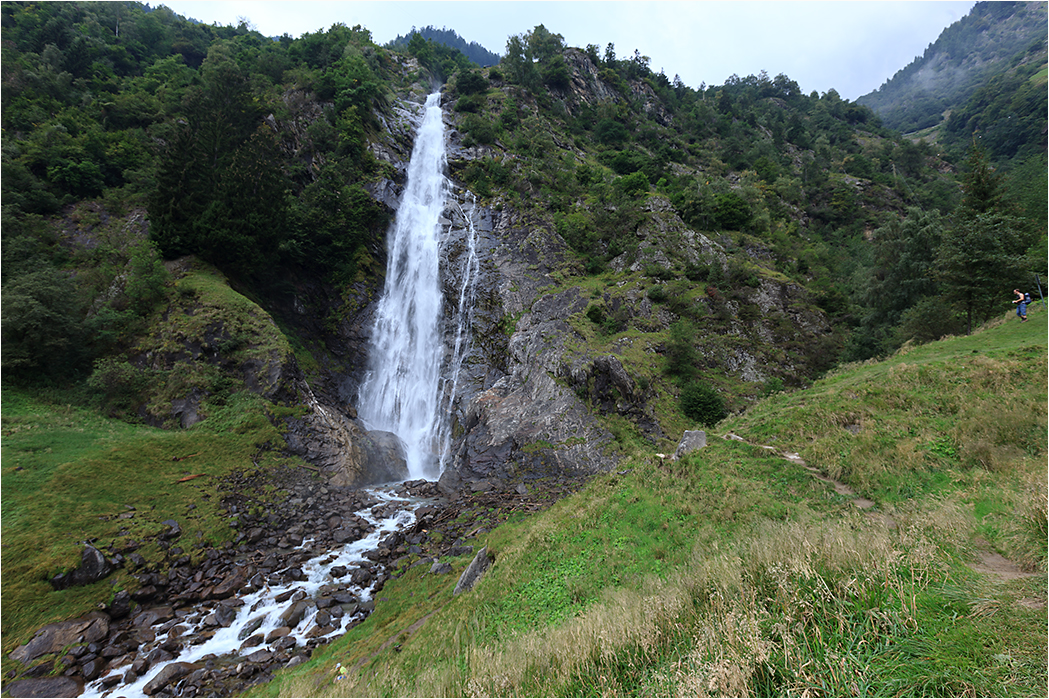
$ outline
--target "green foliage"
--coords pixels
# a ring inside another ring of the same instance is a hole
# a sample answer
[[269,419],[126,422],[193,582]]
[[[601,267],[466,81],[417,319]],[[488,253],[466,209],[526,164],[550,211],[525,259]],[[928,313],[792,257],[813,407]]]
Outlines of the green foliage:
[[11,278],[5,274],[2,294],[3,316],[2,364],[7,376],[24,380],[46,376],[59,377],[73,375],[81,369],[85,356],[84,335],[76,287],[65,272],[46,267]]
[[532,91],[537,91],[544,83],[556,89],[567,87],[570,78],[562,54],[565,47],[562,35],[552,33],[540,24],[522,35],[512,35],[507,41],[505,54],[500,63],[507,71],[509,79],[515,83]]
[[433,41],[449,48],[457,50],[473,63],[480,67],[491,66],[499,62],[499,56],[473,41],[467,42],[454,31],[446,28],[438,29],[430,25],[416,31],[415,27],[408,36],[399,36],[389,43],[389,47],[394,48],[404,46],[417,35],[424,39]]
[[679,320],[670,327],[669,338],[665,349],[666,371],[669,375],[684,378],[691,377],[697,369],[698,359],[698,353],[694,344],[697,331],[694,324],[687,320]]
[[717,392],[704,382],[694,380],[686,383],[681,392],[680,403],[681,409],[685,416],[705,426],[712,426],[724,419],[727,415],[723,400]]
[[782,379],[778,377],[771,377],[765,381],[762,390],[762,396],[767,397],[776,393],[782,392],[784,389],[784,383]]
[[1028,276],[1024,269],[1024,256],[1030,239],[1016,219],[993,213],[980,215],[957,223],[946,231],[937,255],[937,276],[947,297],[965,313],[970,334],[974,323],[982,322],[1003,307],[1011,293],[1010,279],[1023,287]]
[[[941,318],[950,317],[943,300],[938,298],[938,285],[934,275],[935,255],[942,242],[944,220],[936,213],[910,209],[905,217],[892,219],[884,226],[873,232],[873,260],[862,298],[867,310],[861,321],[861,327],[853,334],[851,359],[863,359],[887,353],[898,347],[893,330],[901,321],[902,315],[909,309],[926,299],[935,298],[928,308]],[[922,312],[912,318],[930,318],[930,314]],[[937,332],[943,327],[941,322],[936,322]]]
[[616,188],[624,195],[630,197],[638,197],[648,193],[651,186],[648,178],[643,171],[637,171],[622,177],[616,181]]
[[1003,288],[1003,280],[1014,280],[1021,285],[1024,277],[1024,256],[1032,241],[1022,221],[1002,212],[1002,194],[999,176],[992,170],[983,149],[974,144],[967,162],[968,167],[963,186],[964,195],[958,221],[946,230],[936,260],[937,275],[946,296],[959,306],[966,315],[970,334],[974,322],[981,322],[1001,307],[1002,295],[1009,293],[1008,287]]

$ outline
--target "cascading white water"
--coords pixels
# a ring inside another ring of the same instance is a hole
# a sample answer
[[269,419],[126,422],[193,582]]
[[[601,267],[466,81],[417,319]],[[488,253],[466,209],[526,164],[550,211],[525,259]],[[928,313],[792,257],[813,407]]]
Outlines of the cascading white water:
[[[413,478],[434,478],[440,474],[447,445],[447,407],[441,404],[455,393],[442,390],[442,366],[446,354],[441,327],[444,306],[439,267],[441,220],[451,188],[446,175],[445,137],[439,92],[428,96],[408,168],[406,188],[388,239],[388,266],[383,294],[378,306],[368,370],[359,392],[358,415],[368,429],[394,432],[405,445],[409,475]],[[461,359],[452,358],[456,373]]]

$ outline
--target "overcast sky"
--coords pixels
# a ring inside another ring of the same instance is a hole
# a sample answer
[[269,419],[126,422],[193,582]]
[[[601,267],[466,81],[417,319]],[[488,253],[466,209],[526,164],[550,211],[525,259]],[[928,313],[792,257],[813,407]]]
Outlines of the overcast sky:
[[636,0],[573,2],[542,0],[523,2],[484,0],[449,2],[439,0],[404,2],[397,0],[323,1],[301,0],[172,0],[161,3],[177,13],[209,24],[234,25],[243,17],[265,36],[293,35],[325,30],[334,24],[361,25],[370,30],[374,41],[381,45],[417,27],[447,28],[495,53],[503,54],[508,36],[524,33],[539,24],[563,36],[569,46],[599,45],[602,53],[611,41],[619,58],[632,57],[635,50],[650,58],[652,71],[663,71],[671,80],[676,74],[690,87],[723,84],[733,73],[743,77],[765,71],[772,77],[784,72],[806,92],[835,90],[850,101],[875,90],[925,50],[946,27],[966,15],[975,2],[935,1],[860,2],[851,0],[812,2],[758,2],[736,1],[641,2]]

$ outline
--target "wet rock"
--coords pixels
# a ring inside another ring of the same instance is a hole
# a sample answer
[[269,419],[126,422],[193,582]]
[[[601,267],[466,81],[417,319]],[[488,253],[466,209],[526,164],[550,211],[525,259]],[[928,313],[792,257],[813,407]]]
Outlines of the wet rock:
[[134,627],[150,627],[174,619],[175,615],[174,610],[168,606],[147,609],[140,612],[133,620]]
[[372,580],[374,576],[371,571],[365,568],[358,568],[351,572],[351,582],[356,585],[365,585]]
[[195,663],[177,662],[168,664],[161,669],[154,678],[149,681],[143,688],[144,693],[151,696],[166,687],[171,683],[187,675],[191,672],[203,666]]
[[205,617],[203,623],[208,626],[215,626],[226,627],[230,626],[236,615],[236,611],[231,608],[219,605],[216,609]]
[[291,604],[280,616],[283,625],[294,629],[302,619],[308,608],[308,602],[301,600]]
[[245,661],[252,663],[265,663],[273,659],[273,652],[263,649],[254,652],[245,657]]
[[240,646],[240,651],[243,652],[247,649],[255,647],[262,644],[264,641],[264,637],[260,632],[247,638]]
[[209,597],[213,599],[224,599],[228,598],[237,592],[244,585],[247,578],[247,569],[242,567],[238,567],[213,588]]
[[294,637],[290,636],[286,636],[279,639],[272,644],[272,649],[276,651],[284,651],[296,647],[298,643]]
[[261,615],[250,620],[240,632],[238,635],[238,639],[242,640],[252,634],[261,626],[265,619],[265,615]]
[[289,450],[322,469],[331,484],[340,487],[358,487],[363,485],[403,480],[408,474],[403,445],[398,438],[390,433],[372,433],[364,430],[338,411],[321,403],[314,397],[311,389],[303,381],[300,390],[307,395],[307,402],[312,408],[312,413],[302,418],[287,421],[288,431],[285,436]]
[[287,636],[291,633],[291,629],[287,626],[283,626],[275,629],[265,636],[265,643],[269,644],[283,637]]

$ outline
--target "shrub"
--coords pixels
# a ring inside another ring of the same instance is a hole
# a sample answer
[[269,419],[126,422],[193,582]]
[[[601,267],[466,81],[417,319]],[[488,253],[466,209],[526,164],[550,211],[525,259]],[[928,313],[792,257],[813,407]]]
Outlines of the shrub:
[[690,280],[694,282],[701,281],[705,281],[708,277],[710,272],[710,268],[707,264],[690,262],[686,265],[685,272],[685,276]]
[[617,188],[625,195],[631,197],[636,197],[648,193],[650,189],[650,183],[648,178],[644,172],[638,171],[622,177],[616,181]]
[[657,284],[648,288],[647,293],[648,298],[655,303],[661,303],[667,300],[668,294],[665,286]]
[[456,83],[456,90],[461,95],[470,95],[487,90],[488,86],[488,81],[478,72],[474,71],[470,71],[459,76]]
[[679,320],[670,327],[669,338],[665,348],[666,370],[668,374],[677,376],[688,377],[695,372],[699,357],[693,344],[696,333],[695,325],[687,320]]
[[483,94],[470,94],[461,96],[457,101],[454,109],[458,112],[477,113],[481,111],[485,105],[486,100]]
[[712,426],[727,416],[722,398],[711,388],[707,385],[698,381],[692,381],[686,385],[682,392],[680,399],[681,410],[689,418],[705,426]]
[[476,142],[483,144],[490,144],[494,143],[496,136],[495,130],[492,124],[488,121],[469,113],[462,123],[462,131]]
[[784,383],[782,379],[778,377],[771,377],[765,381],[762,392],[762,396],[766,397],[784,390]]

